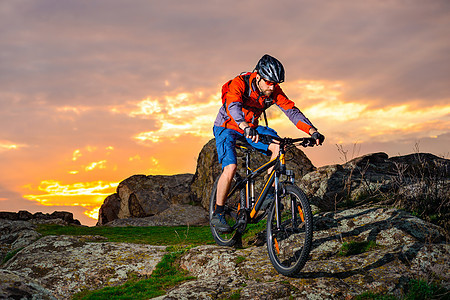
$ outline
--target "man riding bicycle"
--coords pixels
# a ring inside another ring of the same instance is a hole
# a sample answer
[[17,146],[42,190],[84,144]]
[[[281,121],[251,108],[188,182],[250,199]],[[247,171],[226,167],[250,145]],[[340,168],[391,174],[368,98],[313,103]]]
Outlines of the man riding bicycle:
[[237,168],[236,147],[236,140],[244,136],[251,146],[274,159],[279,153],[279,145],[275,143],[267,144],[259,141],[259,134],[265,135],[278,136],[275,130],[266,126],[258,126],[259,118],[270,105],[275,104],[280,108],[296,127],[312,136],[318,145],[323,144],[324,138],[297,107],[293,101],[289,100],[282,90],[279,84],[283,82],[285,77],[283,64],[275,58],[266,54],[257,63],[254,72],[238,76],[223,86],[222,93],[223,105],[220,109],[213,127],[219,161],[222,165],[222,172],[217,185],[216,208],[210,223],[219,231],[226,232],[231,229],[224,218],[224,208],[226,197]]

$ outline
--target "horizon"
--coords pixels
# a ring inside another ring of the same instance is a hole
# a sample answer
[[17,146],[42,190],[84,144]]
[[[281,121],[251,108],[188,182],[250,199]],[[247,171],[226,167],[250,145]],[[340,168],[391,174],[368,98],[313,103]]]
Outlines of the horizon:
[[[447,159],[450,154],[450,39],[450,2],[444,0],[427,3],[418,0],[400,1],[342,1],[338,3],[326,1],[285,1],[274,6],[270,1],[227,1],[227,10],[217,1],[198,1],[197,5],[180,1],[162,3],[133,0],[128,2],[95,0],[90,2],[46,0],[37,2],[25,0],[0,3],[0,108],[0,212],[26,210],[32,212],[70,211],[84,225],[95,225],[99,207],[107,196],[114,193],[118,183],[134,174],[159,175],[194,173],[200,149],[213,137],[212,126],[221,104],[220,93],[222,84],[242,72],[252,70],[261,56],[268,53],[280,60],[286,71],[286,82],[280,85],[285,93],[326,137],[324,146],[304,150],[315,167],[339,163],[368,153],[386,152],[390,157],[424,151]],[[270,126],[282,136],[305,137],[276,106],[267,111]],[[338,148],[348,152],[346,159]]]

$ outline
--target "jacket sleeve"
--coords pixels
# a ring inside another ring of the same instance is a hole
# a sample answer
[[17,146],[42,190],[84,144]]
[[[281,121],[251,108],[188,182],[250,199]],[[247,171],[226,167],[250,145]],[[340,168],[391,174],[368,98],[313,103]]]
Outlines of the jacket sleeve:
[[242,99],[245,89],[245,83],[239,78],[241,77],[237,77],[230,83],[229,90],[226,96],[226,106],[227,112],[236,123],[238,125],[245,121],[245,116],[242,110],[243,101]]
[[310,127],[314,127],[310,120],[296,107],[294,102],[287,98],[287,97],[278,85],[274,91],[274,101],[277,105],[297,128],[309,134]]

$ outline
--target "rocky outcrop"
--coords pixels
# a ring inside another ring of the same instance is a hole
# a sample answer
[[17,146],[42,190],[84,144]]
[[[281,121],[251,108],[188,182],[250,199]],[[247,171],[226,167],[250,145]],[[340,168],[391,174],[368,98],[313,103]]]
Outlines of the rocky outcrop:
[[29,245],[41,236],[36,230],[35,232],[36,226],[28,221],[21,221],[23,220],[13,221],[4,219],[0,219],[0,262],[3,261],[8,253],[12,253],[17,250]]
[[29,299],[52,300],[58,299],[47,289],[43,287],[36,281],[18,274],[18,273],[11,271],[0,269],[0,299]]
[[434,189],[435,193],[440,191],[443,195],[436,195],[443,199],[450,199],[450,160],[441,158],[428,153],[420,153],[389,158],[386,153],[374,153],[359,157],[341,165],[332,165],[321,167],[303,176],[298,184],[306,193],[312,203],[318,206],[323,211],[333,210],[340,204],[348,200],[355,202],[362,199],[395,193],[402,189],[406,191],[413,189],[412,185],[423,184],[430,186],[427,182],[435,184]]
[[41,236],[35,229],[37,224],[80,225],[79,221],[73,218],[73,213],[61,211],[56,211],[50,214],[39,212],[33,214],[27,211],[20,211],[18,212],[0,212],[0,262],[5,258],[8,253],[12,253],[17,250],[29,245]]
[[11,272],[29,281],[34,281],[52,293],[58,299],[70,299],[72,295],[85,289],[97,289],[102,287],[124,283],[131,274],[141,277],[151,274],[157,264],[165,253],[165,247],[138,244],[116,243],[108,243],[104,237],[88,236],[77,237],[67,236],[46,236],[23,249],[4,265],[5,272]]
[[[205,245],[190,249],[178,260],[179,265],[197,278],[173,288],[158,299],[225,299],[229,298],[254,299],[350,299],[354,296],[368,291],[401,295],[406,283],[411,279],[419,278],[438,283],[450,289],[450,247],[442,229],[400,210],[373,206],[366,206],[340,211],[314,214],[314,237],[310,260],[295,278],[284,277],[275,271],[268,258],[266,246],[252,246],[242,249]],[[104,238],[96,236],[46,236],[30,244],[14,255],[1,269],[0,295],[10,292],[12,287],[19,287],[24,295],[44,295],[35,299],[70,299],[73,294],[86,288],[93,289],[120,284],[126,281],[131,273],[138,278],[146,278],[153,270],[165,252],[166,247],[123,243],[110,243]],[[369,243],[373,246],[368,250],[340,255],[344,243]]]
[[73,213],[69,212],[61,211],[56,211],[50,214],[46,213],[38,212],[33,214],[27,211],[11,212],[6,212],[2,211],[4,212],[0,212],[0,219],[7,220],[15,221],[19,220],[24,221],[29,221],[34,224],[51,223],[58,223],[61,225],[66,225],[70,224],[77,225],[81,225],[80,221],[73,218]]
[[[310,259],[295,279],[279,275],[273,268],[268,258],[266,246],[258,247],[254,246],[246,249],[236,249],[209,245],[192,248],[181,260],[179,265],[197,277],[195,281],[184,283],[158,299],[188,299],[198,294],[199,299],[222,299],[239,296],[240,299],[256,299],[260,297],[267,299],[350,299],[356,295],[369,291],[400,295],[409,279],[420,278],[436,281],[445,287],[450,288],[450,249],[441,228],[427,223],[400,210],[374,207],[362,207],[334,213],[322,213],[314,216],[316,226],[314,234],[314,241]],[[375,247],[370,250],[343,256],[339,254],[343,243],[366,243],[371,241]]]
[[[215,139],[212,139],[203,147],[198,158],[196,171],[191,186],[192,197],[195,202],[201,202],[201,204],[205,209],[209,209],[209,200],[212,188],[216,179],[221,172],[221,167],[218,161]],[[315,168],[305,154],[300,150],[295,148],[286,155],[287,169],[293,170],[296,178],[299,179],[305,174],[314,170]],[[270,158],[256,151],[252,153],[251,160],[251,166],[255,167],[260,166],[267,162]],[[243,165],[245,157],[243,153],[238,150],[237,152],[238,164],[239,167]],[[243,167],[242,169],[237,171],[243,176],[245,175]],[[257,188],[261,186],[263,179],[257,182]]]
[[116,219],[149,217],[161,213],[170,207],[175,204],[186,204],[192,202],[189,186],[192,180],[193,174],[181,174],[179,175],[167,176],[135,175],[128,178],[123,181],[118,185],[116,193],[107,197],[100,209],[99,214],[99,219],[97,225],[103,225]]

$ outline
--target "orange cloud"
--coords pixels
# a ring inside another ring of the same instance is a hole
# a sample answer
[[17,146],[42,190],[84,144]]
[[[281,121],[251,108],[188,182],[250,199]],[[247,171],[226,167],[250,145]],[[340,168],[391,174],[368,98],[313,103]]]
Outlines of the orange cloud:
[[0,152],[12,150],[16,150],[20,148],[26,147],[27,146],[23,144],[19,144],[15,143],[5,140],[0,140]]
[[97,168],[100,169],[105,169],[107,161],[105,160],[100,160],[102,161],[94,162],[90,163],[89,165],[85,167],[85,171],[91,171]]
[[172,95],[166,96],[161,100],[147,98],[138,103],[139,109],[129,113],[130,116],[151,116],[160,122],[160,127],[156,130],[137,133],[133,138],[140,143],[145,145],[148,143],[156,143],[164,141],[177,139],[182,135],[188,134],[203,137],[210,136],[211,128],[220,105],[220,94],[212,94],[207,97],[206,101],[198,101],[205,97],[205,93],[201,91],[191,93],[184,92]]
[[29,200],[35,201],[46,206],[81,206],[89,209],[84,213],[88,216],[94,219],[98,219],[98,210],[106,197],[114,192],[119,182],[92,181],[94,182],[81,182],[70,184],[62,184],[61,182],[53,180],[46,180],[41,182],[37,188],[33,188],[29,186],[25,187],[32,190],[33,194],[24,195],[23,197]]
[[[420,137],[430,137],[445,133],[450,127],[450,105],[437,105],[429,107],[417,107],[405,104],[399,105],[393,105],[382,108],[371,109],[368,105],[369,101],[352,102],[345,99],[346,84],[339,82],[317,81],[298,81],[291,84],[287,84],[285,89],[288,95],[300,97],[296,104],[303,112],[328,138],[328,142],[334,143],[371,141],[375,138],[382,142],[398,138],[400,134],[416,134]],[[295,129],[282,113],[271,109],[269,124],[284,135],[298,135]]]

